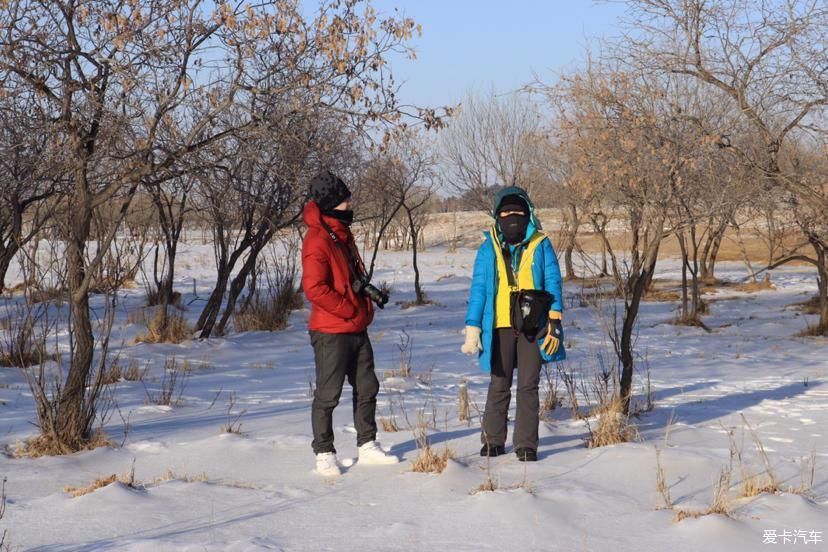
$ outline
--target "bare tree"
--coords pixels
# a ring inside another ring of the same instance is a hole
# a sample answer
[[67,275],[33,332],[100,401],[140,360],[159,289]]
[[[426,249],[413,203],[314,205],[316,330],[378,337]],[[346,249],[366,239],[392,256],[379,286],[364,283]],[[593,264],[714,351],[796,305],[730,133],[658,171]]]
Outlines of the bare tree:
[[[682,198],[692,197],[697,157],[716,146],[704,137],[687,118],[671,116],[677,83],[611,64],[593,66],[583,72],[564,79],[569,99],[568,108],[560,111],[560,125],[575,154],[571,161],[583,179],[592,185],[603,200],[593,205],[590,215],[598,229],[610,262],[610,268],[624,311],[618,316],[616,302],[612,300],[614,323],[608,329],[617,356],[620,372],[620,395],[625,411],[629,412],[635,362],[634,337],[641,302],[654,273],[660,248],[665,238],[685,232],[694,224],[687,212],[696,213],[695,208],[681,203]],[[607,232],[607,223],[617,212],[626,226],[626,239],[620,246],[611,241]],[[678,204],[681,216],[671,216]],[[608,212],[598,211],[603,206]]]
[[[814,250],[815,257],[796,256],[815,265],[820,283],[828,277],[828,268],[825,264],[828,241],[820,215],[826,211],[824,187],[810,185],[792,163],[786,162],[783,152],[787,144],[809,134],[825,132],[824,122],[828,103],[828,78],[825,73],[825,60],[828,56],[828,6],[815,0],[770,0],[709,2],[705,0],[629,0],[635,34],[643,39],[629,38],[635,56],[644,64],[666,73],[686,75],[695,79],[730,102],[760,147],[751,147],[752,140],[732,133],[730,128],[708,128],[718,144],[732,152],[736,159],[762,176],[757,185],[786,195],[787,203],[795,212],[802,233]],[[820,285],[820,331],[828,333],[828,287]]]
[[426,207],[434,192],[436,185],[435,158],[420,136],[411,134],[399,141],[391,154],[389,181],[392,195],[399,204],[404,215],[412,257],[412,266],[414,273],[415,304],[422,305],[428,302],[426,295],[422,288],[418,260],[418,250],[420,246],[420,240],[427,216]]
[[443,134],[441,144],[448,170],[448,182],[455,190],[469,198],[477,208],[486,211],[491,209],[492,191],[501,186],[520,185],[533,195],[528,165],[534,152],[530,138],[538,134],[542,120],[538,111],[526,96],[516,93],[499,96],[492,92],[485,96],[469,95],[464,101],[454,122]]
[[360,172],[354,180],[354,197],[356,201],[358,218],[357,233],[362,234],[363,250],[370,250],[370,259],[366,268],[368,278],[372,277],[379,251],[387,237],[388,229],[394,225],[402,208],[400,198],[395,189],[399,177],[393,176],[400,170],[394,159],[383,150],[375,150],[362,164]]
[[[545,204],[558,208],[561,216],[560,243],[555,245],[564,257],[565,279],[572,280],[577,278],[573,257],[577,244],[578,233],[596,199],[596,189],[589,180],[589,175],[581,170],[581,165],[577,162],[578,152],[574,150],[565,130],[557,126],[561,119],[553,116],[550,126],[546,132],[530,138],[535,149],[528,162],[530,181],[535,183],[536,193],[545,199]],[[568,100],[558,95],[558,87],[547,87],[546,93],[553,110],[566,108]]]
[[[356,2],[322,4],[314,18],[306,18],[296,2],[284,0],[257,6],[234,6],[223,1],[209,4],[196,0],[139,0],[122,4],[103,0],[81,2],[8,0],[0,13],[0,82],[20,87],[38,99],[38,107],[51,122],[51,132],[60,138],[69,183],[64,201],[67,207],[62,226],[66,247],[71,322],[74,340],[69,371],[56,405],[54,437],[60,439],[64,449],[79,449],[88,438],[88,409],[84,408],[95,346],[89,311],[89,294],[95,269],[103,260],[142,182],[168,169],[192,154],[262,126],[261,114],[238,106],[252,106],[251,96],[287,98],[292,90],[308,91],[293,108],[298,111],[325,107],[352,116],[354,125],[398,121],[405,113],[397,104],[383,55],[405,43],[417,27],[411,19],[378,21],[370,8],[358,14]],[[97,254],[87,260],[86,251],[95,208],[113,202],[117,215],[98,245]],[[433,109],[416,112],[427,126],[439,126],[441,119]]]
[[0,98],[0,293],[4,293],[7,272],[14,257],[28,242],[34,238],[49,220],[55,203],[50,200],[60,188],[62,177],[59,164],[55,158],[56,150],[52,142],[54,136],[49,132],[43,117],[29,94],[21,93]]
[[[298,222],[307,178],[322,165],[329,166],[330,156],[340,151],[344,141],[338,128],[342,123],[339,118],[331,118],[325,113],[275,114],[271,112],[268,117],[267,131],[234,144],[234,149],[225,151],[213,172],[201,182],[200,192],[213,221],[218,277],[216,285],[201,314],[196,328],[202,338],[209,337],[214,329],[220,334],[224,332],[245,284],[257,265],[259,254],[278,231]],[[226,292],[227,300],[222,317],[218,318]],[[240,268],[231,281],[231,273],[240,262]]]
[[156,240],[153,262],[153,281],[157,298],[157,303],[165,307],[174,303],[174,293],[175,263],[179,244],[190,207],[191,194],[196,183],[196,178],[192,171],[183,171],[166,179],[149,178],[144,180],[144,185],[150,197],[157,216],[157,224],[160,231],[160,238],[163,254],[161,271],[164,275],[159,275],[160,246]]

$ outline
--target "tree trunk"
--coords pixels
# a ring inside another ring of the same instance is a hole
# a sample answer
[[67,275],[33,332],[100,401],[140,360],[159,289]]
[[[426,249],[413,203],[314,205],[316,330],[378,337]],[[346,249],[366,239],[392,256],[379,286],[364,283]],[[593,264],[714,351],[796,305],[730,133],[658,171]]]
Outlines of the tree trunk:
[[219,335],[223,335],[231,315],[233,314],[237,300],[243,290],[248,277],[255,268],[260,252],[270,240],[274,232],[270,231],[263,238],[259,244],[252,247],[249,254],[237,275],[232,280],[228,294],[228,300],[225,309],[217,327],[216,331]]
[[725,232],[727,227],[727,218],[725,221],[720,223],[719,226],[708,235],[702,248],[700,259],[700,281],[710,284],[715,283],[715,265],[719,249]]
[[85,392],[92,366],[94,351],[94,337],[90,317],[88,287],[85,283],[86,276],[85,249],[90,230],[92,214],[86,183],[86,176],[84,168],[76,171],[75,195],[70,214],[70,226],[66,242],[68,281],[70,297],[71,357],[66,383],[60,393],[55,420],[54,435],[67,450],[77,450],[81,448],[81,444],[86,440],[93,420],[88,419],[85,407]]
[[175,261],[177,253],[177,246],[178,242],[176,238],[172,243],[168,243],[166,247],[167,264],[164,276],[159,289],[159,296],[161,304],[165,306],[174,303],[174,291],[173,286],[175,271]]
[[817,258],[818,282],[820,312],[819,329],[822,335],[828,336],[828,248],[824,247],[822,243],[812,239],[812,245],[815,250]]
[[699,250],[697,238],[696,228],[695,224],[690,226],[690,235],[692,250],[692,266],[688,264],[692,279],[692,309],[690,314],[692,321],[700,321],[701,301],[699,279]]
[[6,246],[0,245],[0,294],[4,293],[6,289],[5,286],[5,279],[12,260],[18,249],[17,241],[13,240]]
[[708,283],[715,283],[716,279],[715,274],[715,267],[718,255],[723,238],[724,231],[719,233],[714,241],[707,264],[707,273],[702,280]]
[[228,259],[227,237],[224,233],[224,228],[220,225],[212,230],[217,247],[217,257],[216,261],[217,271],[217,282],[200,315],[194,330],[201,332],[199,338],[204,339],[209,337],[221,307],[229,278],[238,257],[241,253],[240,249],[236,250]]
[[[653,286],[653,283],[655,275],[655,271],[651,270],[649,273],[645,282],[645,292],[651,290]],[[657,259],[660,248],[661,240],[661,239],[654,243],[654,253]]]
[[601,270],[599,276],[600,277],[604,277],[608,275],[608,267],[607,250],[606,245],[602,242]]
[[574,267],[573,258],[573,254],[576,244],[577,235],[580,224],[576,206],[572,205],[568,205],[564,215],[564,224],[562,228],[564,254],[565,276],[565,280],[569,281],[577,279]]
[[685,322],[688,318],[688,306],[689,302],[688,295],[688,280],[687,276],[688,256],[685,237],[683,232],[677,232],[676,237],[680,247],[682,264],[681,279],[681,313],[680,320]]
[[622,374],[620,380],[620,392],[624,413],[629,416],[631,403],[633,374],[634,374],[633,340],[633,333],[642,298],[645,290],[645,285],[650,275],[650,269],[644,269],[633,285],[631,300],[625,304],[625,310],[620,343],[620,354],[622,366]]
[[416,298],[415,301],[417,305],[425,304],[426,300],[425,294],[422,289],[420,281],[420,274],[418,264],[418,253],[417,238],[418,232],[410,209],[406,209],[409,222],[409,227],[412,238],[412,263],[415,276],[414,282],[414,286]]
[[625,300],[625,307],[620,344],[618,352],[622,366],[622,372],[620,380],[620,392],[624,413],[629,416],[631,403],[634,368],[633,346],[634,338],[633,333],[641,302],[648,281],[651,281],[657,262],[659,246],[663,238],[662,226],[663,222],[659,221],[654,234],[648,242],[648,246],[641,264],[641,272],[630,272],[629,288],[631,292]]
[[[392,222],[397,213],[402,207],[402,202],[398,202],[388,218],[379,224],[378,234],[374,243],[374,245],[370,263],[367,272],[367,276],[369,280],[373,275],[374,270],[379,248],[383,240],[383,237],[388,227]],[[386,242],[386,249],[388,248],[388,244]]]
[[223,267],[219,269],[216,284],[201,314],[197,323],[196,330],[201,332],[198,338],[203,339],[209,338],[211,334],[221,308],[232,268],[230,267]]
[[569,242],[565,248],[564,252],[564,256],[565,272],[566,273],[565,280],[570,281],[577,279],[577,276],[575,272],[573,260],[574,244],[575,243]]

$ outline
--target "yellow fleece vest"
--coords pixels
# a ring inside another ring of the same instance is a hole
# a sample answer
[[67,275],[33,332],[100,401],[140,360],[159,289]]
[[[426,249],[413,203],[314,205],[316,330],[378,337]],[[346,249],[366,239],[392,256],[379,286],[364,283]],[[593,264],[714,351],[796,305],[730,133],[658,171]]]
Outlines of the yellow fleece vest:
[[496,257],[498,280],[498,286],[495,299],[495,328],[511,328],[510,299],[511,291],[535,289],[535,285],[532,270],[535,251],[546,235],[541,232],[537,232],[531,237],[522,254],[516,277],[516,287],[510,287],[509,283],[506,263],[497,234],[496,230],[492,228],[492,236]]

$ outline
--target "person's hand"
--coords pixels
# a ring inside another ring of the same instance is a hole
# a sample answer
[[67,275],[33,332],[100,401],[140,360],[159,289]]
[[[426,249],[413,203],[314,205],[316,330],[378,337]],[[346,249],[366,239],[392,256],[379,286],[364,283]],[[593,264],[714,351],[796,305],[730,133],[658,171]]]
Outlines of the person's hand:
[[561,314],[551,310],[547,326],[547,333],[541,345],[542,350],[548,355],[552,355],[556,353],[560,347],[562,335],[562,325]]
[[483,350],[481,340],[481,328],[473,326],[465,326],[465,341],[461,348],[461,352],[465,354],[472,355],[477,354]]

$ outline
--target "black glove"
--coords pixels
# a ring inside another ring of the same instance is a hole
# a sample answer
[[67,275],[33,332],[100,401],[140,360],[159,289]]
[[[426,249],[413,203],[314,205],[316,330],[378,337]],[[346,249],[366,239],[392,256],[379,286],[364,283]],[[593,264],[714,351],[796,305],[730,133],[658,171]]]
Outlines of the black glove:
[[552,355],[556,353],[560,346],[563,333],[562,330],[562,321],[559,319],[549,319],[547,325],[547,332],[541,345],[542,350],[548,355]]

